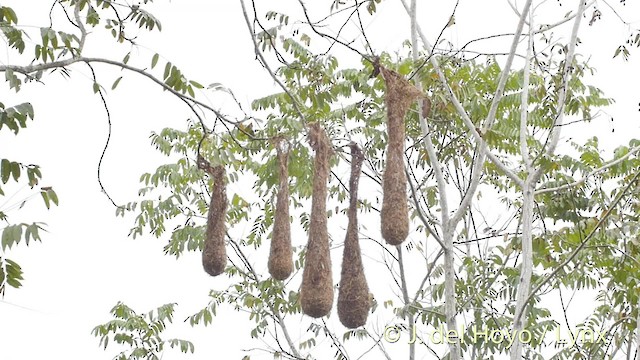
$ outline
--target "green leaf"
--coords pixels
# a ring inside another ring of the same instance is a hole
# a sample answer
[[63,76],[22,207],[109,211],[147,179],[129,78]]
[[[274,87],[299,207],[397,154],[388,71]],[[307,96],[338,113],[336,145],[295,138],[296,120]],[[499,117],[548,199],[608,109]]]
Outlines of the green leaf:
[[163,78],[166,80],[169,76],[171,74],[172,64],[170,62],[166,62],[168,63],[165,65],[164,75],[163,73]]
[[368,5],[367,6],[367,10],[370,15],[374,15],[372,14],[376,12],[376,6],[374,1],[370,1]]
[[15,239],[14,237],[13,228],[14,224],[3,229],[1,239],[1,244],[3,251],[8,248],[9,249],[14,245],[12,244],[18,243],[19,239]]
[[23,273],[20,266],[15,262],[9,259],[5,259],[7,276],[6,280],[9,285],[15,288],[20,288],[21,284],[20,280],[23,280]]
[[12,174],[15,181],[18,181],[21,171],[20,164],[16,162],[13,162],[11,165]]
[[34,118],[34,112],[32,104],[25,102],[14,107],[18,112],[27,116],[32,119]]
[[152,58],[151,65],[152,70],[155,66],[156,66],[159,59],[159,54],[156,53]]
[[115,90],[115,89],[118,85],[122,78],[122,76],[120,76],[113,84],[111,89],[114,90]]
[[614,53],[613,58],[617,57],[620,53],[622,50],[623,46],[619,46]]
[[130,58],[130,53],[126,53],[128,54],[124,57],[123,62],[125,64],[127,64]]
[[197,82],[193,80],[190,80],[189,83],[199,89],[203,89],[204,87],[204,86]]
[[94,93],[98,93],[100,91],[100,87],[98,83],[96,82],[94,82],[93,85],[93,91]]
[[0,175],[3,183],[7,183],[11,174],[11,165],[10,161],[6,159],[2,159],[0,163]]
[[4,18],[8,25],[9,24],[14,23],[12,24],[17,24],[18,20],[16,13],[11,8],[7,7],[0,7],[0,20]]
[[21,240],[22,236],[22,224],[18,224],[18,225],[11,226],[12,237],[16,244]]
[[[27,227],[27,231],[31,236],[33,239],[34,240],[41,241],[40,235],[39,234],[39,230],[42,229],[37,223],[33,223]],[[26,239],[27,241],[27,245],[28,243],[28,239]]]
[[310,46],[311,38],[306,34],[302,34],[300,38],[301,42],[303,42],[306,46]]
[[58,199],[57,195],[53,189],[49,188],[48,190],[47,188],[47,193],[52,202],[56,205],[58,205]]
[[44,201],[47,208],[48,209],[50,209],[50,200],[47,192],[45,191],[41,191],[41,195]]

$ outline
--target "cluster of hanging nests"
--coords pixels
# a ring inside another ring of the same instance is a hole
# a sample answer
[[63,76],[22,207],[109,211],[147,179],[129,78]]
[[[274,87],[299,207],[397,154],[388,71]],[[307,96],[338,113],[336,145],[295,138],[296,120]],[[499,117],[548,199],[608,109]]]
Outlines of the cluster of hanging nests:
[[[303,313],[315,319],[329,314],[333,305],[334,294],[326,211],[329,160],[334,153],[329,139],[320,124],[313,123],[308,126],[308,141],[315,153],[310,227],[300,293],[300,303]],[[380,71],[386,83],[385,103],[387,110],[387,124],[388,138],[385,167],[383,175],[383,201],[381,213],[381,233],[386,242],[391,245],[399,245],[407,238],[409,230],[408,206],[406,189],[407,179],[404,169],[405,116],[411,104],[423,94],[399,74],[380,66]],[[357,208],[359,179],[364,158],[362,151],[355,143],[351,143],[351,169],[349,186],[350,198],[348,213],[348,224],[344,245],[337,307],[339,319],[345,327],[355,328],[365,325],[371,304],[368,286],[364,272],[358,234]],[[269,273],[274,279],[285,280],[293,273],[293,267],[289,212],[288,162],[289,144],[285,138],[275,138],[272,143],[276,149],[279,168],[279,181],[273,231],[268,264]],[[206,236],[202,260],[205,271],[214,277],[224,272],[227,260],[225,249],[226,228],[224,223],[227,206],[225,172],[223,165],[213,167],[204,159],[198,158],[198,166],[210,175],[214,183],[207,222]]]

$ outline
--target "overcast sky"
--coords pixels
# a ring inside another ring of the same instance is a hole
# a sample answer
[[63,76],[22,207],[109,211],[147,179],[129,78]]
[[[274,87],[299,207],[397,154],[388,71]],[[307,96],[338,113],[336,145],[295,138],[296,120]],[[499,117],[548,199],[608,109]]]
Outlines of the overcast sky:
[[[202,270],[199,253],[187,253],[179,260],[163,255],[162,248],[167,241],[144,236],[135,240],[126,236],[134,218],[115,218],[115,210],[99,187],[96,177],[97,164],[107,135],[107,122],[101,101],[92,91],[87,67],[73,66],[70,80],[56,74],[44,77],[46,85],[28,84],[17,95],[4,84],[0,90],[0,101],[9,106],[28,101],[34,104],[36,118],[17,138],[4,129],[0,134],[0,157],[41,165],[44,178],[41,185],[55,187],[61,204],[47,212],[35,188],[5,186],[5,194],[15,194],[11,200],[0,198],[0,211],[22,199],[29,199],[23,208],[7,211],[12,223],[42,221],[47,223],[47,233],[42,234],[43,242],[11,249],[5,254],[22,265],[26,278],[21,289],[8,288],[4,299],[0,300],[0,360],[42,359],[111,359],[117,349],[101,350],[90,332],[95,325],[109,321],[109,309],[120,300],[141,313],[168,302],[177,302],[176,327],[167,332],[166,337],[176,336],[195,341],[196,355],[185,356],[169,351],[164,359],[209,359],[218,354],[221,346],[237,345],[237,351],[225,350],[225,358],[240,359],[244,354],[241,349],[247,347],[248,323],[245,315],[232,312],[218,314],[217,326],[192,328],[180,322],[207,304],[209,291],[223,280],[208,277]],[[232,89],[247,108],[252,99],[276,91],[269,77],[256,62],[240,8],[236,1],[159,1],[154,12],[163,24],[163,33],[141,37],[142,48],[131,56],[146,65],[155,51],[176,64],[191,78],[207,83],[219,82]],[[113,123],[112,140],[102,168],[104,186],[117,204],[136,200],[139,176],[165,161],[150,145],[149,134],[168,126],[182,129],[189,114],[183,104],[140,77],[127,72],[116,91],[110,91],[107,98]],[[599,70],[593,82],[617,103],[606,110],[609,115],[598,119],[588,133],[564,134],[577,137],[599,136],[605,145],[623,144],[639,134],[639,98],[635,84],[640,83],[640,53],[634,52],[629,64],[613,58],[614,43],[623,42],[625,30],[608,11],[602,10],[608,17],[591,28],[584,22],[580,35],[583,43],[576,51],[593,56],[590,63]],[[513,31],[516,19],[505,1],[489,1],[494,8],[488,10],[480,8],[476,1],[461,0],[455,24],[443,34],[457,46],[476,36]],[[380,5],[380,13],[366,19],[370,39],[378,50],[400,49],[402,41],[409,37],[409,25],[399,1],[385,0]],[[39,0],[2,2],[15,10],[25,30],[47,25],[51,1]],[[430,9],[421,9],[419,20],[432,42],[446,22],[454,1],[429,1]],[[114,46],[95,30],[87,41],[86,55],[101,55],[121,60],[128,48]],[[107,89],[119,75],[118,71],[96,64],[100,81]],[[227,98],[206,94],[216,108],[226,109],[234,105]],[[566,4],[551,15],[560,18],[575,2],[562,1]],[[629,2],[625,16],[640,14],[637,4]],[[0,51],[0,62],[13,64],[16,58]],[[57,11],[56,24],[65,22]],[[560,34],[568,34],[569,29],[564,27]],[[260,4],[262,12],[271,9]],[[295,337],[303,337],[304,328]]]

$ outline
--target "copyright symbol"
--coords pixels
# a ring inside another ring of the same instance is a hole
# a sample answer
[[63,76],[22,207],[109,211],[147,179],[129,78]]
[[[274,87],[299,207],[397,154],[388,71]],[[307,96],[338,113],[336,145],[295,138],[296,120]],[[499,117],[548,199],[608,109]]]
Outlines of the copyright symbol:
[[386,326],[383,335],[383,337],[387,342],[392,343],[398,342],[401,336],[401,333],[397,326]]

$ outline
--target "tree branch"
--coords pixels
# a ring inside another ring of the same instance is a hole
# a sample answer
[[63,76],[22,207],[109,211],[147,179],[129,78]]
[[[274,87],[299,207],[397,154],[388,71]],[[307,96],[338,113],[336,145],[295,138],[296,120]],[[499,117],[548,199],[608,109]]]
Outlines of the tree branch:
[[579,245],[569,256],[566,260],[561,263],[556,269],[537,284],[532,290],[526,300],[527,304],[542,287],[558,274],[564,267],[568,265],[595,235],[596,231],[603,225],[605,220],[610,216],[614,209],[621,200],[622,198],[636,182],[640,176],[640,171],[634,175],[634,176],[621,192],[618,195],[609,208],[604,211],[601,217],[592,230]]
[[[440,66],[436,57],[432,56],[432,47],[418,24],[416,24],[416,30],[422,41],[427,54],[440,81],[447,91],[448,96],[460,116],[474,138],[480,149],[478,162],[473,169],[472,174],[479,174],[484,164],[484,157],[485,155],[503,172],[518,185],[522,186],[522,180],[512,171],[494,154],[490,152],[486,143],[478,131],[464,108],[451,88]],[[461,219],[472,198],[479,183],[480,175],[473,176],[472,181],[467,192],[455,214],[451,217],[451,221],[455,224]],[[509,71],[513,57],[512,55],[501,75],[505,80],[500,82],[494,96],[494,104],[501,98],[504,87],[506,85],[506,75]],[[485,120],[485,127],[493,123],[496,110],[493,110],[493,116],[490,112]],[[409,16],[411,15],[411,11],[405,0],[400,0]],[[520,34],[522,31],[523,18],[521,17],[516,34]],[[513,43],[517,46],[519,35],[514,38]],[[526,7],[530,6],[532,0],[527,0]],[[515,53],[515,47],[512,43],[512,53]]]
[[[267,304],[273,315],[276,319],[281,328],[292,353],[296,358],[300,359],[304,359],[300,354],[297,349],[290,336],[288,330],[280,313],[274,306],[273,302],[266,301]],[[259,283],[259,277],[255,270],[251,265],[248,259],[237,243],[226,233],[227,237],[230,243],[233,244],[236,252],[241,258],[241,259],[245,265],[249,270],[256,284]]]
[[[441,246],[444,255],[445,275],[445,294],[444,298],[445,306],[445,315],[448,330],[456,331],[456,308],[455,285],[455,273],[453,257],[453,235],[452,226],[455,227],[449,220],[449,214],[446,184],[442,170],[442,165],[438,158],[433,145],[426,121],[421,111],[424,100],[420,99],[418,103],[418,116],[425,146],[428,154],[436,180],[439,193],[439,202],[441,209],[441,215],[444,237],[444,241],[438,241]],[[418,58],[418,25],[416,20],[417,12],[417,0],[411,0],[411,8],[407,10],[410,17],[411,25],[411,30],[412,52],[414,63]],[[449,348],[452,360],[458,360],[460,351],[460,345],[459,340],[449,344]],[[441,70],[437,67],[443,83],[449,90],[451,95],[455,97],[448,84]],[[405,299],[405,305],[409,305],[409,296],[403,281],[403,295]],[[415,343],[410,343],[410,360],[413,360],[415,356]],[[409,328],[413,333],[413,316],[411,316],[411,323]],[[432,63],[436,63],[435,58],[429,54]],[[418,89],[422,90],[418,81]],[[413,185],[411,184],[412,193],[413,191]],[[406,5],[404,0],[402,0],[405,5],[406,10]],[[399,258],[401,253],[399,248]],[[416,199],[414,191],[414,200]]]
[[271,69],[259,48],[255,35],[254,36],[255,31],[250,22],[246,8],[244,0],[241,0],[240,2],[247,27],[251,37],[254,47],[254,51],[257,57],[259,58],[262,65],[267,71],[273,79],[283,90],[287,94],[291,100],[292,104],[294,108],[298,114],[303,124],[307,124],[306,118],[298,105],[299,103],[298,101],[284,84],[280,80]]
[[80,29],[81,35],[79,42],[77,54],[74,55],[74,57],[81,57],[82,52],[84,48],[87,32],[83,22],[80,17],[80,7],[82,3],[81,1],[78,1],[75,6],[74,9],[74,16],[77,23],[77,27]]
[[568,184],[550,188],[540,189],[535,191],[535,195],[538,195],[551,192],[555,192],[567,190],[575,186],[581,185],[583,183],[591,177],[608,169],[624,161],[633,155],[640,150],[640,146],[631,149],[628,153],[623,156],[600,167],[592,171],[587,174],[581,179]]
[[419,203],[417,193],[412,181],[409,177],[408,170],[407,172],[405,168],[408,177],[409,181],[408,181],[414,203],[416,207],[416,211],[418,216],[422,222],[426,229],[434,238],[443,249],[445,248],[445,244],[435,231],[431,227],[422,208]]
[[[526,300],[531,284],[531,278],[533,270],[532,227],[533,227],[534,187],[531,183],[528,176],[522,189],[523,195],[523,200],[521,222],[523,228],[521,238],[522,256],[523,260],[521,265],[516,296],[515,314],[518,319],[526,309]],[[527,14],[530,22],[529,27],[529,33],[527,49],[527,53],[523,70],[524,74],[522,93],[521,97],[520,144],[521,154],[526,171],[530,175],[533,171],[527,140],[528,101],[529,71],[533,47],[532,26],[533,19],[532,8],[529,6],[529,11],[523,14]],[[523,343],[518,340],[511,346],[511,360],[519,359],[521,355]],[[524,328],[524,323],[521,321],[514,321],[513,326],[513,334],[520,334]]]
[[[574,14],[566,17],[552,24],[540,25],[540,29],[533,31],[533,35],[540,34],[555,28],[564,24],[570,21],[575,18],[576,14]],[[464,44],[456,53],[464,52],[467,47],[473,43],[485,40],[494,39],[500,37],[510,36],[514,36],[514,33],[504,33],[500,34],[496,34],[473,39]],[[517,16],[521,18],[521,13],[516,9],[509,0],[508,3],[514,11]],[[586,6],[587,8],[594,4],[596,0],[591,0]],[[522,36],[527,34],[521,34]]]
[[125,64],[121,62],[102,58],[80,57],[76,57],[52,62],[25,66],[9,65],[0,65],[0,73],[9,69],[27,76],[34,72],[69,66],[70,65],[81,62],[88,63],[103,63],[120,67],[144,76],[161,86],[164,90],[168,91],[179,98],[190,102],[212,112],[223,121],[232,125],[236,126],[241,122],[230,120],[224,115],[217,110],[208,105],[179,92],[175,90],[165,83],[153,75],[141,69]]
[[[583,15],[585,7],[585,3],[583,0],[579,0],[579,4],[569,43],[568,50],[564,65],[562,85],[560,89],[560,93],[558,97],[558,102],[556,110],[556,118],[551,129],[549,145],[545,152],[547,156],[553,155],[560,138],[561,128],[564,118],[564,110],[570,75],[572,69],[575,50],[577,43],[577,35]],[[542,167],[538,171],[537,177],[539,178],[542,172]]]
[[[351,46],[350,44],[346,43],[338,38],[341,32],[342,28],[338,31],[337,36],[333,36],[328,34],[322,33],[317,30],[316,26],[311,20],[306,6],[303,0],[298,0],[308,24],[315,33],[321,37],[331,39],[332,43],[325,53],[327,53],[335,43],[337,43],[354,52],[358,54],[361,58],[365,59],[370,62],[373,62],[372,55],[371,57],[367,56]],[[355,9],[349,17],[349,19],[356,13],[359,11],[359,7],[365,3],[363,1],[355,6]]]
[[[403,258],[402,253],[402,245],[396,246],[398,256],[398,260],[400,271],[401,288],[402,290],[403,302],[406,308],[411,305],[411,300],[409,297]],[[408,312],[407,323],[408,321],[408,327],[410,334],[414,334],[414,316],[412,312]],[[411,342],[409,345],[409,360],[415,360],[415,342]],[[403,319],[407,313],[406,310],[403,310]]]
[[[386,360],[392,360],[392,359],[384,347],[381,343],[382,339],[382,336],[379,336],[378,339],[374,339],[374,337],[365,329],[366,334],[375,342],[374,346],[377,346],[383,354],[384,355]],[[361,356],[356,360],[359,360],[364,357],[367,353],[366,351],[362,356]]]
[[527,0],[523,8],[522,16],[520,16],[514,38],[513,38],[508,57],[503,70],[502,70],[490,109],[484,124],[483,125],[483,132],[486,132],[493,124],[497,111],[499,102],[502,97],[515,55],[524,24],[532,2],[531,0]]
[[[423,115],[422,111],[418,111],[418,116],[421,128],[422,138],[432,166],[436,180],[439,192],[439,203],[441,207],[442,225],[446,224],[449,220],[449,215],[446,184],[442,170],[442,165],[438,158],[433,145],[426,120]],[[417,50],[418,46],[416,14],[416,0],[411,0],[411,8],[410,12],[411,28],[412,53],[414,62],[418,59],[418,54]],[[428,226],[419,207],[413,184],[409,181],[411,189],[418,211],[419,215],[425,224],[425,226]],[[441,239],[437,238],[434,232],[431,232],[442,247],[447,248]],[[418,99],[418,109],[422,109],[424,99]],[[419,90],[422,90],[421,84],[417,81],[416,86]]]
[[[528,108],[529,104],[528,101],[530,77],[530,68],[533,46],[532,28],[530,24],[529,28],[529,33],[527,51],[523,72],[523,83],[521,99],[520,139],[520,148],[523,161],[527,173],[531,173],[533,170],[528,144],[527,145],[528,131],[527,123],[528,117]],[[530,23],[534,20],[531,17]]]
[[434,269],[438,259],[444,254],[444,250],[440,249],[436,255],[434,260],[428,265],[426,274],[423,278],[423,279],[414,296],[413,303],[417,302],[419,296],[423,289],[433,270]]

